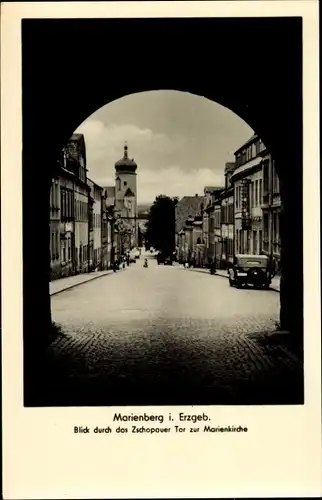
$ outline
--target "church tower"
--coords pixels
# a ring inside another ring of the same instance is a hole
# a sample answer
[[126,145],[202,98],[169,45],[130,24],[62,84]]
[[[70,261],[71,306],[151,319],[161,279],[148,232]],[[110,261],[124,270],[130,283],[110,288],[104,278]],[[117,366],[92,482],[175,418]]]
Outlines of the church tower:
[[137,246],[137,236],[138,232],[137,227],[137,173],[136,175],[137,165],[134,160],[128,157],[128,147],[125,143],[123,158],[115,163],[115,214],[122,220],[123,226],[127,235],[125,238],[126,242],[125,247],[128,249]]

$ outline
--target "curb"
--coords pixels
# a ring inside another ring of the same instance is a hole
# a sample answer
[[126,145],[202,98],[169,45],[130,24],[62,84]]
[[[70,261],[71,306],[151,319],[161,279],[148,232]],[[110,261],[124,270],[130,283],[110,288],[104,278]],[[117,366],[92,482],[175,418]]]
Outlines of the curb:
[[78,286],[95,280],[109,275],[113,273],[114,275],[114,273],[112,270],[111,272],[107,271],[106,274],[103,274],[99,276],[94,276],[90,279],[85,280],[68,286],[67,287],[52,293],[50,293],[50,297],[51,297],[58,294],[70,289],[74,288]]

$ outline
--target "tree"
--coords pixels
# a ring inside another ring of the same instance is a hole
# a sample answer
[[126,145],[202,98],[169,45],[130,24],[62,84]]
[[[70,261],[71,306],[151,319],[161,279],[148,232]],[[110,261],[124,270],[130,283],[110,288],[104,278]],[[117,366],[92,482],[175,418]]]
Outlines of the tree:
[[144,234],[141,229],[139,225],[138,230],[138,246],[141,247],[143,246],[144,236]]
[[146,235],[146,241],[149,246],[153,246],[157,250],[167,255],[171,255],[175,249],[175,206],[178,200],[177,198],[171,198],[165,195],[158,195],[155,200],[149,211]]

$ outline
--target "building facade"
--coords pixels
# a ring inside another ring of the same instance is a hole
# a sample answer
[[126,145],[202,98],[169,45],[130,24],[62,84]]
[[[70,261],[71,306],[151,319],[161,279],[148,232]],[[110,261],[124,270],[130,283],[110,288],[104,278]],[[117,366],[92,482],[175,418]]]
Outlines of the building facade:
[[248,254],[260,254],[262,251],[263,229],[262,210],[261,206],[262,202],[263,185],[262,172],[262,159],[259,153],[262,148],[262,143],[256,134],[253,137],[235,152],[235,163],[236,167],[231,177],[234,187],[234,195],[235,253]]
[[263,219],[263,233],[262,252],[270,257],[271,260],[276,272],[280,272],[280,251],[281,247],[280,230],[280,221],[281,201],[279,180],[273,159],[266,149],[263,149],[260,153],[263,159],[262,167],[263,183],[262,207]]
[[203,239],[205,247],[204,250],[204,261],[202,265],[209,266],[213,263],[215,256],[215,225],[214,227],[215,219],[215,201],[218,197],[223,189],[223,187],[216,187],[204,187],[204,197],[203,220]]
[[180,246],[179,248],[180,262],[184,263],[187,262],[192,263],[193,255],[193,224],[196,218],[192,217],[188,217],[184,223],[183,227],[179,233],[179,238]]
[[[91,221],[90,226],[90,257],[89,257],[91,269],[98,270],[102,268],[102,236],[101,232],[102,220],[103,188],[99,186],[92,180],[88,179],[87,182],[90,189],[89,195],[90,199],[90,217]],[[104,198],[105,201],[105,195]]]
[[214,261],[217,268],[222,268],[221,258],[222,254],[221,231],[221,192],[217,192],[213,204],[213,211],[212,213],[213,221],[214,247]]
[[128,252],[137,246],[138,235],[137,224],[137,173],[136,175],[137,165],[134,160],[128,157],[128,148],[125,144],[123,158],[115,163],[115,216],[119,222],[119,227],[118,231],[119,235],[119,247],[121,252],[124,253]]
[[59,176],[58,176],[52,179],[50,191],[50,205],[49,203],[50,212],[50,261],[51,279],[59,278],[61,269],[60,250],[60,187]]
[[87,271],[88,266],[87,259],[88,237],[88,203],[89,189],[87,183],[86,154],[83,134],[73,134],[63,149],[58,160],[57,176],[53,179],[50,194],[50,211],[51,215],[50,226],[51,236],[50,240],[51,260],[51,280]]
[[205,246],[203,238],[203,217],[202,215],[196,216],[192,224],[192,264],[196,267],[203,267],[205,259]]
[[109,233],[108,235],[109,217],[108,210],[106,202],[107,194],[105,189],[103,189],[101,199],[101,270],[105,270],[109,269],[111,264],[109,251],[108,244],[108,239]]
[[68,164],[74,173],[75,177],[74,194],[74,209],[75,231],[74,246],[75,244],[75,270],[76,274],[85,272],[89,270],[89,197],[90,189],[87,183],[86,152],[84,138],[82,134],[74,134],[69,141],[66,150]]
[[61,170],[60,179],[59,177],[60,185],[60,265],[61,263],[60,274],[61,277],[68,276],[75,274],[76,269],[75,256],[75,227],[74,204],[74,191],[77,184],[77,179],[67,160]]
[[51,280],[62,277],[80,273],[109,269],[113,267],[114,262],[138,244],[138,224],[136,182],[136,163],[128,158],[126,145],[124,149],[124,158],[115,164],[116,174],[116,185],[103,188],[87,177],[85,140],[82,134],[73,134],[63,149],[58,160],[57,176],[52,179],[49,204],[50,208],[50,258]]

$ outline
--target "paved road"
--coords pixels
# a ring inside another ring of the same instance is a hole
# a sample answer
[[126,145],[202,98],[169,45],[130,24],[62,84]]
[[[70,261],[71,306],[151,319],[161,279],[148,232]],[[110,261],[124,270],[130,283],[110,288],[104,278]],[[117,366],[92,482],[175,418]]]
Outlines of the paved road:
[[149,267],[145,270],[142,259],[127,269],[71,289],[52,297],[52,319],[62,326],[65,336],[54,341],[48,352],[49,381],[47,403],[55,405],[198,404],[268,404],[301,402],[301,367],[285,350],[263,344],[263,333],[274,330],[279,316],[279,294],[272,291],[230,288],[227,279],[209,274],[187,271],[179,266],[158,266],[153,258],[149,260]]

